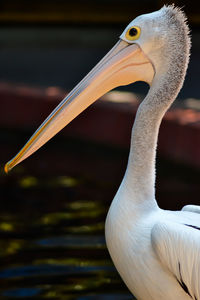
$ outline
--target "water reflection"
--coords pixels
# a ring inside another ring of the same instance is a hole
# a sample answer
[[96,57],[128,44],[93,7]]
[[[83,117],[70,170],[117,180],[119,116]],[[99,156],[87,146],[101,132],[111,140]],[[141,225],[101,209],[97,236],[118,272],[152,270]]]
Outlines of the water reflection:
[[[21,165],[18,170],[14,170],[8,177],[0,173],[1,191],[4,200],[1,204],[0,221],[0,257],[1,261],[0,272],[0,299],[63,299],[114,299],[133,299],[119,277],[110,259],[106,248],[104,236],[104,221],[109,204],[103,197],[95,196],[100,186],[102,194],[110,193],[110,185],[106,181],[99,182],[91,175],[86,178],[80,174],[83,170],[77,174],[61,175],[57,172],[39,174],[30,173],[29,168]],[[36,164],[35,169],[39,169]]]

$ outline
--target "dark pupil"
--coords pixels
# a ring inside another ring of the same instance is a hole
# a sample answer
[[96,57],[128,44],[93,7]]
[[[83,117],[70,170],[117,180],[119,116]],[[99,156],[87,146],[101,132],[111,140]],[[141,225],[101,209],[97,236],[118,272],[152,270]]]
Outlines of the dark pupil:
[[135,28],[131,28],[129,31],[129,35],[132,36],[132,37],[137,35],[137,29]]

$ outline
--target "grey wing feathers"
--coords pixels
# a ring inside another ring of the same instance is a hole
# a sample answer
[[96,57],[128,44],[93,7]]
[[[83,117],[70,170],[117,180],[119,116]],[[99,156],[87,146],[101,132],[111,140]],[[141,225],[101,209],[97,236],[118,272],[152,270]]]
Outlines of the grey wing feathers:
[[163,265],[165,267],[173,274],[184,291],[190,295],[192,299],[200,300],[200,231],[188,226],[181,224],[170,222],[166,222],[162,223],[160,222],[155,224],[152,230],[152,242],[153,248],[160,261]]

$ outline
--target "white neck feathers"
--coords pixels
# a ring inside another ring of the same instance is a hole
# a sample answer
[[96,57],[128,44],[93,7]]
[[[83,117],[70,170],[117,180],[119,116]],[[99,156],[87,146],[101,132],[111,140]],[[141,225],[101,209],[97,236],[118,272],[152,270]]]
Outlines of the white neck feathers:
[[[129,195],[137,202],[150,202],[155,203],[155,163],[158,134],[161,121],[165,113],[178,94],[183,84],[189,60],[189,49],[188,34],[184,40],[183,35],[181,41],[177,41],[179,44],[175,50],[173,46],[169,44],[168,52],[170,49],[170,54],[163,64],[162,70],[157,70],[149,92],[146,97],[140,105],[138,109],[132,132],[130,152],[127,170],[123,181],[122,186],[125,184],[127,190],[129,190]],[[165,73],[162,72],[164,68]]]

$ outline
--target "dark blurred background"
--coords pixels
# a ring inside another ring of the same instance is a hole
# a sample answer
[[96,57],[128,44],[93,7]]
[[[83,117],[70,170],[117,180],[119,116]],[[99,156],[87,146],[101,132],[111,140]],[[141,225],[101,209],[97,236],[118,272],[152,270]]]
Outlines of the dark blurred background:
[[[179,97],[199,97],[198,84],[198,80],[200,65],[200,60],[198,53],[200,50],[200,10],[198,1],[152,1],[142,0],[138,1],[128,0],[119,1],[119,0],[72,1],[60,0],[55,1],[49,0],[22,1],[10,0],[1,0],[0,6],[0,80],[39,86],[59,86],[65,89],[70,90],[90,69],[111,47],[115,43],[127,24],[138,15],[159,9],[165,4],[169,4],[173,3],[178,6],[183,8],[187,15],[192,34],[192,43],[193,43],[191,60],[187,79],[184,88]],[[134,87],[134,91],[146,92],[147,88],[145,84],[137,83]],[[132,89],[132,87],[125,87],[126,90]]]

